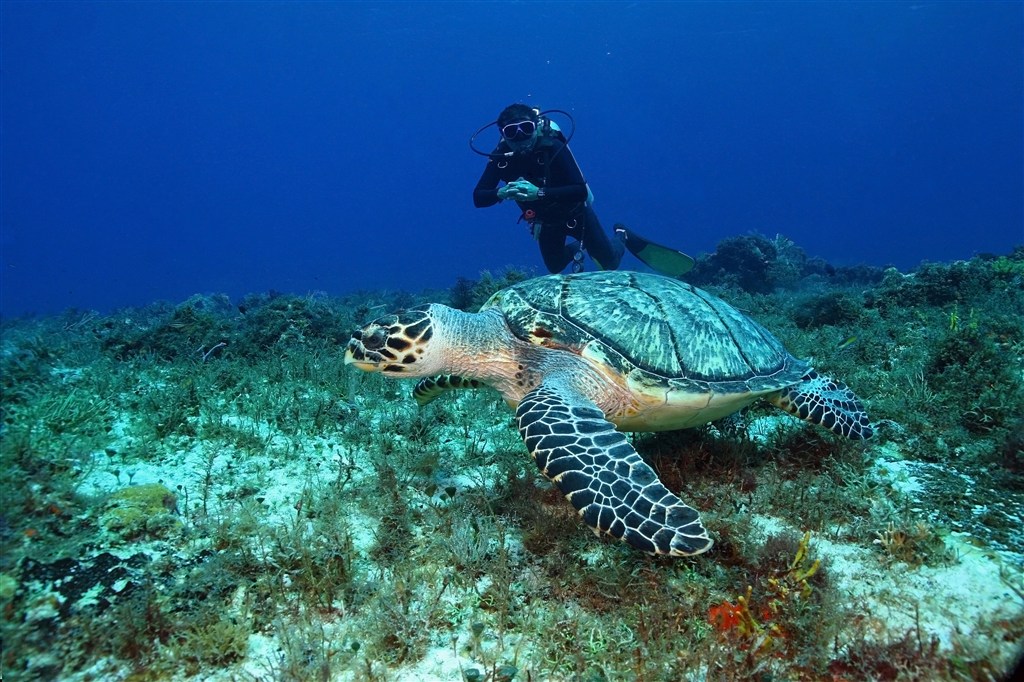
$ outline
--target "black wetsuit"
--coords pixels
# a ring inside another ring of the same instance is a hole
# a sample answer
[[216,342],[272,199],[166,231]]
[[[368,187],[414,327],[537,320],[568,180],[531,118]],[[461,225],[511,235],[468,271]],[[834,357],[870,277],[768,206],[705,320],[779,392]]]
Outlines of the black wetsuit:
[[[479,208],[492,206],[500,201],[497,194],[499,182],[509,183],[522,178],[545,190],[545,197],[532,202],[517,202],[524,215],[533,210],[532,225],[533,234],[538,241],[544,262],[549,271],[555,273],[563,271],[579,250],[584,248],[601,269],[615,270],[623,255],[623,243],[618,239],[609,239],[588,201],[588,189],[578,165],[569,149],[556,133],[549,133],[540,138],[530,151],[490,159],[474,191],[474,205]],[[495,149],[494,154],[504,154],[512,150],[503,139]],[[577,241],[571,244],[565,243],[570,236]]]

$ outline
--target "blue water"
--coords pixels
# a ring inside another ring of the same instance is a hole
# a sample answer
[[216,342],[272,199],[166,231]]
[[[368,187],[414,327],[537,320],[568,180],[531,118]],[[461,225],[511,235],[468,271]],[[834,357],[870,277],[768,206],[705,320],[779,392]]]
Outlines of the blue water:
[[[738,3],[110,3],[26,3],[0,2],[2,77],[2,219],[0,312],[5,315],[178,301],[199,292],[320,291],[335,294],[361,289],[447,287],[457,278],[513,264],[543,271],[538,250],[509,204],[474,210],[470,195],[486,160],[471,153],[467,138],[513,100],[571,111],[578,127],[571,145],[597,197],[596,209],[607,227],[616,221],[694,254],[713,251],[719,239],[752,231],[787,235],[808,252],[837,264],[915,265],[1008,250],[1024,241],[1022,152],[1024,13],[1020,2]],[[496,142],[492,129],[481,146]]]

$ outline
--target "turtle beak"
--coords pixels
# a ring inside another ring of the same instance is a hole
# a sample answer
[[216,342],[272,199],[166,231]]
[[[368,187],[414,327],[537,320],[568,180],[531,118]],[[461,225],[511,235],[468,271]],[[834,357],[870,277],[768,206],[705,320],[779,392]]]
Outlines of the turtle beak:
[[373,371],[377,368],[374,363],[363,360],[357,359],[351,345],[346,350],[344,358],[344,365],[353,365],[358,369],[369,372]]

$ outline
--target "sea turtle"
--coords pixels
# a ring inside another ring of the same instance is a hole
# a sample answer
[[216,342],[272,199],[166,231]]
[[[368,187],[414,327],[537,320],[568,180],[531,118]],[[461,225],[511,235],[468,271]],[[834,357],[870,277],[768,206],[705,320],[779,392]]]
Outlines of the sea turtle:
[[664,486],[620,431],[658,431],[692,427],[719,419],[761,399],[850,439],[868,439],[873,433],[861,402],[845,384],[821,375],[792,355],[763,327],[720,299],[687,283],[653,274],[610,271],[538,277],[497,291],[476,314],[437,304],[422,305],[378,318],[353,334],[346,349],[345,364],[393,377],[424,377],[413,391],[421,406],[448,390],[486,385],[498,390],[515,412],[519,431],[542,474],[554,482],[595,533],[611,535],[646,553],[679,556],[700,554],[713,544],[697,513]]

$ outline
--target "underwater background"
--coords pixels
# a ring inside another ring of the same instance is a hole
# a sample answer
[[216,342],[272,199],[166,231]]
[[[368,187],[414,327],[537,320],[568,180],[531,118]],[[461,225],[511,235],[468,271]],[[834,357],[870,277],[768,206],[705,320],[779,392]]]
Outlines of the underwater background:
[[[1024,640],[1024,3],[352,3],[2,2],[0,17],[0,676],[12,680],[466,680],[641,680],[1008,680]],[[848,442],[760,403],[699,429],[628,436],[667,487],[698,508],[715,545],[697,558],[656,559],[594,536],[534,465],[504,401],[490,389],[452,393],[420,409],[404,383],[344,367],[345,345],[356,328],[390,310],[432,301],[474,312],[497,290],[544,273],[537,248],[511,207],[474,210],[470,196],[486,160],[470,151],[468,138],[513,100],[568,111],[577,126],[571,142],[606,228],[618,221],[697,258],[685,280],[724,299],[774,333],[793,355],[846,382],[863,399],[876,434],[865,443]]]
[[[784,234],[812,254],[835,263],[910,266],[1007,251],[1024,238],[1022,9],[1019,2],[917,2],[858,3],[559,3],[3,2],[0,53],[3,60],[1,314],[50,313],[73,307],[104,310],[211,291],[235,296],[271,289],[298,293],[448,286],[455,276],[475,277],[482,269],[540,265],[537,250],[511,208],[474,209],[470,196],[486,160],[468,150],[469,136],[512,101],[569,111],[578,126],[571,145],[596,197],[596,208],[607,230],[615,221],[690,253],[711,252],[723,237],[747,233]],[[492,127],[478,141],[486,151],[498,140]]]

